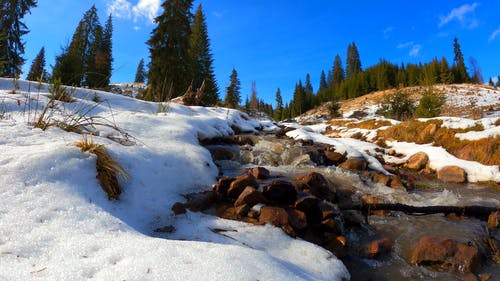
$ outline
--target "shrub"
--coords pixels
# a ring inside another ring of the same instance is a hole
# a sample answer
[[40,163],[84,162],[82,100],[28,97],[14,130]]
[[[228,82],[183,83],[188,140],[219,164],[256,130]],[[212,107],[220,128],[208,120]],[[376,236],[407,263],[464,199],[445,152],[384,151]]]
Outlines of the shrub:
[[441,109],[444,104],[446,100],[444,96],[435,94],[430,90],[425,93],[420,100],[417,109],[416,107],[415,115],[419,118],[430,118],[439,116],[441,112]]
[[62,85],[61,81],[62,80],[58,78],[54,78],[52,82],[49,86],[49,93],[48,97],[52,100],[56,100],[64,102],[74,102],[74,99],[72,98],[72,94],[67,90],[65,86]]
[[340,107],[339,103],[335,100],[330,102],[329,102],[328,106],[328,110],[330,115],[332,118],[339,117],[341,116]]
[[385,96],[381,109],[377,113],[387,118],[390,118],[398,120],[406,120],[411,118],[414,116],[415,108],[414,102],[410,99],[409,94],[405,93],[401,91],[397,91],[397,92],[391,95]]

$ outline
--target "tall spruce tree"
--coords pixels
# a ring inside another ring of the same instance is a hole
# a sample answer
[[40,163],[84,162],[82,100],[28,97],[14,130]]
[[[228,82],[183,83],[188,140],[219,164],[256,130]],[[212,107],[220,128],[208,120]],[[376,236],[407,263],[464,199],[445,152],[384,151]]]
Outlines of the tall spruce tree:
[[[95,86],[95,80],[93,76],[96,71],[96,67],[95,63],[96,59],[102,39],[102,26],[100,25],[96,7],[92,6],[89,10],[85,12],[82,19],[79,23],[68,46],[63,48],[61,55],[57,56],[52,77],[61,79],[62,84],[81,86]],[[91,73],[90,80],[88,74]]]
[[201,103],[207,106],[215,105],[219,100],[219,92],[212,64],[213,64],[213,59],[210,50],[210,45],[205,17],[202,9],[202,5],[200,4],[195,13],[193,23],[191,28],[190,45],[190,57],[192,64],[191,68],[193,76],[192,81],[194,88],[199,88],[204,80],[205,82],[204,94]]
[[28,28],[22,20],[26,14],[30,12],[30,9],[37,6],[37,0],[2,0],[0,3],[0,29],[3,33],[3,36],[0,36],[0,62],[0,77],[19,77],[22,72],[21,69],[25,61],[23,57],[25,51],[24,48],[24,43],[21,37],[29,32]]
[[111,76],[113,70],[112,66],[113,60],[112,50],[113,48],[112,44],[113,28],[112,15],[110,14],[107,20],[103,31],[102,38],[102,42],[100,46],[100,54],[96,57],[97,65],[97,70],[102,78],[99,86],[102,88],[109,86]]
[[138,64],[135,76],[134,82],[137,83],[145,83],[147,73],[146,72],[144,63],[144,59],[141,59]]
[[228,87],[226,89],[226,96],[224,102],[225,106],[233,108],[237,108],[239,104],[241,101],[240,91],[241,89],[241,85],[237,72],[235,68],[234,67],[230,76],[230,83]]
[[443,84],[449,84],[453,83],[453,76],[451,70],[450,70],[448,62],[444,56],[441,58],[440,65],[440,74],[439,72],[440,82]]
[[452,70],[454,77],[454,82],[457,83],[465,83],[469,81],[469,79],[466,68],[463,54],[461,50],[461,48],[457,38],[455,36],[453,45],[454,53],[454,61],[453,65]]
[[258,111],[259,109],[259,101],[257,96],[256,81],[252,81],[251,92],[251,94],[249,102],[249,109],[253,111]]
[[191,31],[191,25],[192,13],[191,15],[192,0],[166,0],[162,5],[163,11],[161,15],[155,18],[155,23],[158,25],[153,29],[151,37],[147,42],[149,46],[150,56],[151,61],[150,65],[148,78],[149,88],[146,98],[152,100],[160,101],[179,96],[184,93],[190,84],[192,75],[191,68],[192,65],[189,53],[189,42]]
[[275,98],[276,104],[276,108],[274,111],[274,120],[278,121],[282,119],[283,107],[283,101],[280,88],[278,88],[276,92]]
[[321,92],[327,89],[328,86],[326,78],[326,74],[325,74],[324,70],[322,70],[320,76],[319,88],[318,92]]
[[352,43],[348,45],[347,53],[346,66],[346,79],[349,79],[353,77],[362,70],[361,65],[361,63],[359,53],[356,45],[353,41]]
[[32,81],[47,81],[47,73],[45,68],[46,66],[45,54],[45,50],[43,46],[33,61],[26,79]]
[[341,84],[344,80],[345,79],[345,75],[340,56],[337,54],[334,59],[334,61],[332,69],[332,76],[330,88],[335,92],[338,92],[338,90]]

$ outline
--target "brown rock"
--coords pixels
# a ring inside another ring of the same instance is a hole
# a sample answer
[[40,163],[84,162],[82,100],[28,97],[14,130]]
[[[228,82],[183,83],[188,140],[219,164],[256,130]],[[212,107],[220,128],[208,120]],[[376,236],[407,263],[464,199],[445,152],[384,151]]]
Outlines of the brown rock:
[[227,196],[227,192],[230,186],[230,185],[235,179],[231,177],[223,177],[218,180],[218,181],[213,187],[213,188],[217,195],[223,197]]
[[391,177],[382,173],[374,173],[372,177],[372,181],[375,183],[380,183],[384,185],[388,186],[391,180]]
[[247,186],[252,186],[250,187],[258,188],[258,184],[254,176],[250,174],[243,174],[239,176],[235,179],[235,180],[231,182],[229,189],[227,191],[227,196],[234,199],[238,198],[238,197],[243,191]]
[[334,148],[330,147],[329,146],[326,150],[325,148],[324,154],[327,160],[327,164],[332,165],[338,165],[346,160],[346,155],[345,153],[343,154],[336,152],[335,152]]
[[400,189],[404,190],[405,188],[401,179],[399,176],[394,175],[394,176],[391,177],[390,186],[392,188],[396,189]]
[[217,161],[220,160],[231,160],[234,158],[234,154],[231,150],[223,148],[211,148],[210,150],[213,160]]
[[366,246],[365,251],[365,256],[369,258],[376,258],[383,254],[388,253],[392,250],[393,243],[390,239],[386,238],[382,238],[384,239],[379,239],[371,242]]
[[322,212],[318,205],[320,201],[317,197],[310,195],[312,196],[307,196],[299,199],[295,202],[294,206],[296,209],[301,211],[305,213],[307,218],[307,222],[312,224],[321,222],[322,218]]
[[346,254],[347,239],[343,236],[336,236],[331,239],[328,239],[325,243],[324,247],[328,250],[335,254],[338,258],[345,256]]
[[197,212],[205,210],[209,208],[215,203],[216,199],[216,195],[214,191],[211,190],[209,191],[193,194],[191,194],[187,203],[185,206],[190,210],[194,212]]
[[[383,201],[376,197],[369,195],[363,195],[361,199],[363,203],[368,204],[377,204],[384,203]],[[370,210],[369,214],[371,215],[380,216],[384,216],[388,214],[389,213],[388,211],[380,210]]]
[[266,206],[261,208],[260,216],[259,218],[259,222],[264,223],[268,223],[277,226],[283,226],[288,225],[288,214],[285,209],[277,207],[274,207]]
[[256,167],[252,169],[251,168],[251,172],[254,177],[258,179],[268,179],[270,175],[270,171],[262,167]]
[[499,225],[500,215],[500,211],[496,211],[496,212],[491,213],[488,218],[488,227],[492,229],[497,228]]
[[290,225],[295,229],[297,230],[301,230],[307,227],[307,219],[305,213],[301,211],[294,209],[289,209],[288,212],[289,217],[288,217]]
[[251,207],[256,204],[261,203],[265,201],[265,199],[261,192],[257,191],[254,187],[248,186],[247,186],[239,196],[234,204],[235,208],[236,207],[243,205],[248,205]]
[[437,178],[445,182],[462,183],[466,182],[467,180],[467,175],[464,169],[461,168],[457,166],[445,166],[437,172]]
[[171,209],[173,211],[174,215],[177,215],[186,213],[186,208],[185,204],[179,202],[175,202]]
[[247,204],[243,204],[241,205],[235,206],[235,211],[238,216],[243,217],[247,216],[251,208],[251,206]]
[[391,156],[397,155],[396,154],[396,150],[392,148],[390,149],[388,149],[387,154]]
[[357,170],[361,171],[362,170],[366,170],[368,165],[366,160],[364,158],[360,157],[353,157],[355,158],[350,158],[348,159],[339,166],[342,167],[342,168],[350,170]]
[[337,225],[336,221],[332,218],[327,218],[321,222],[321,224],[325,232],[337,232]]
[[298,180],[305,183],[309,186],[309,190],[312,195],[316,196],[321,199],[325,199],[331,201],[335,201],[335,192],[330,189],[329,183],[325,177],[321,174],[316,172],[311,173],[298,178]]
[[285,204],[289,205],[294,203],[297,197],[297,192],[291,182],[280,180],[275,180],[270,183],[264,187],[262,193],[266,199],[279,204]]
[[433,270],[444,271],[456,270],[462,272],[470,272],[479,265],[479,253],[476,247],[463,244],[448,238],[440,237],[422,236],[419,241],[413,252],[410,261],[412,264],[421,265],[429,265]]
[[407,168],[413,170],[418,171],[424,168],[427,164],[429,160],[428,156],[426,153],[422,152],[419,152],[413,155],[407,160],[406,165]]
[[295,181],[292,183],[296,190],[305,192],[309,192],[310,188],[310,186],[305,183],[301,181]]

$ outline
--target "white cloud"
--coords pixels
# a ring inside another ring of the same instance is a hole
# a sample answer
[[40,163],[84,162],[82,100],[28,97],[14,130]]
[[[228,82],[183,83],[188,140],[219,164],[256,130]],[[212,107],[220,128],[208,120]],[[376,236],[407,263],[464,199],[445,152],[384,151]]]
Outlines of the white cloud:
[[422,46],[418,44],[414,44],[416,45],[413,45],[409,52],[409,56],[412,57],[418,56],[422,48]]
[[388,27],[383,30],[384,35],[384,39],[385,37],[386,39],[390,37],[390,35],[392,32],[393,30],[394,32],[395,27],[391,26]]
[[492,42],[499,34],[500,36],[500,27],[498,28],[494,31],[492,33],[489,37],[488,42]]
[[153,22],[155,17],[156,17],[160,8],[160,0],[139,0],[136,5],[132,5],[129,1],[125,0],[108,0],[107,8],[109,13],[113,14],[115,17],[127,19],[132,19],[136,22],[141,19],[146,19],[150,22]]
[[442,27],[450,22],[454,20],[458,20],[462,25],[466,26],[471,29],[478,26],[478,22],[475,18],[466,16],[474,11],[480,4],[475,2],[471,4],[465,4],[457,8],[452,9],[448,15],[440,17],[440,21],[438,25],[440,27]]
[[411,57],[415,57],[419,55],[422,48],[423,47],[419,44],[415,44],[413,41],[409,41],[409,42],[400,43],[397,47],[399,49],[409,49],[409,51],[408,55]]
[[218,18],[222,18],[224,14],[224,12],[222,11],[214,11],[213,10],[212,15]]

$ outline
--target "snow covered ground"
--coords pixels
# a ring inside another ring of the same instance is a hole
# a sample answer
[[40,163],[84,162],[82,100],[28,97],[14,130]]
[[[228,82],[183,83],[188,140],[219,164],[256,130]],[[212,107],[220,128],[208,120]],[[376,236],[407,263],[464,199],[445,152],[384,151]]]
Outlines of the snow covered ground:
[[[81,135],[52,127],[45,131],[33,128],[29,123],[33,122],[47,103],[47,84],[37,89],[37,83],[18,81],[17,90],[13,94],[14,84],[11,79],[0,79],[0,188],[0,280],[283,280],[339,280],[350,277],[345,266],[331,253],[316,245],[288,237],[279,229],[269,226],[255,226],[196,213],[174,216],[170,208],[176,201],[184,201],[182,194],[206,190],[214,183],[218,172],[208,151],[199,145],[198,139],[232,134],[231,124],[247,130],[253,130],[261,125],[272,126],[269,122],[262,124],[247,117],[239,111],[220,108],[187,107],[168,103],[166,112],[157,113],[159,105],[115,94],[83,89],[72,89],[76,102],[65,105],[50,118],[54,120],[85,112],[87,116],[99,116],[123,129],[134,138],[135,145],[124,146],[107,137],[121,138],[120,134],[106,126],[97,126],[94,130],[94,142],[102,144],[130,175],[130,179],[121,181],[123,191],[120,201],[109,201],[96,180],[95,155],[82,152],[72,144],[81,139]],[[154,229],[172,225],[177,229],[173,234],[154,233]],[[211,232],[211,228],[227,230],[219,233]],[[97,96],[101,103],[97,105],[93,100]]]

